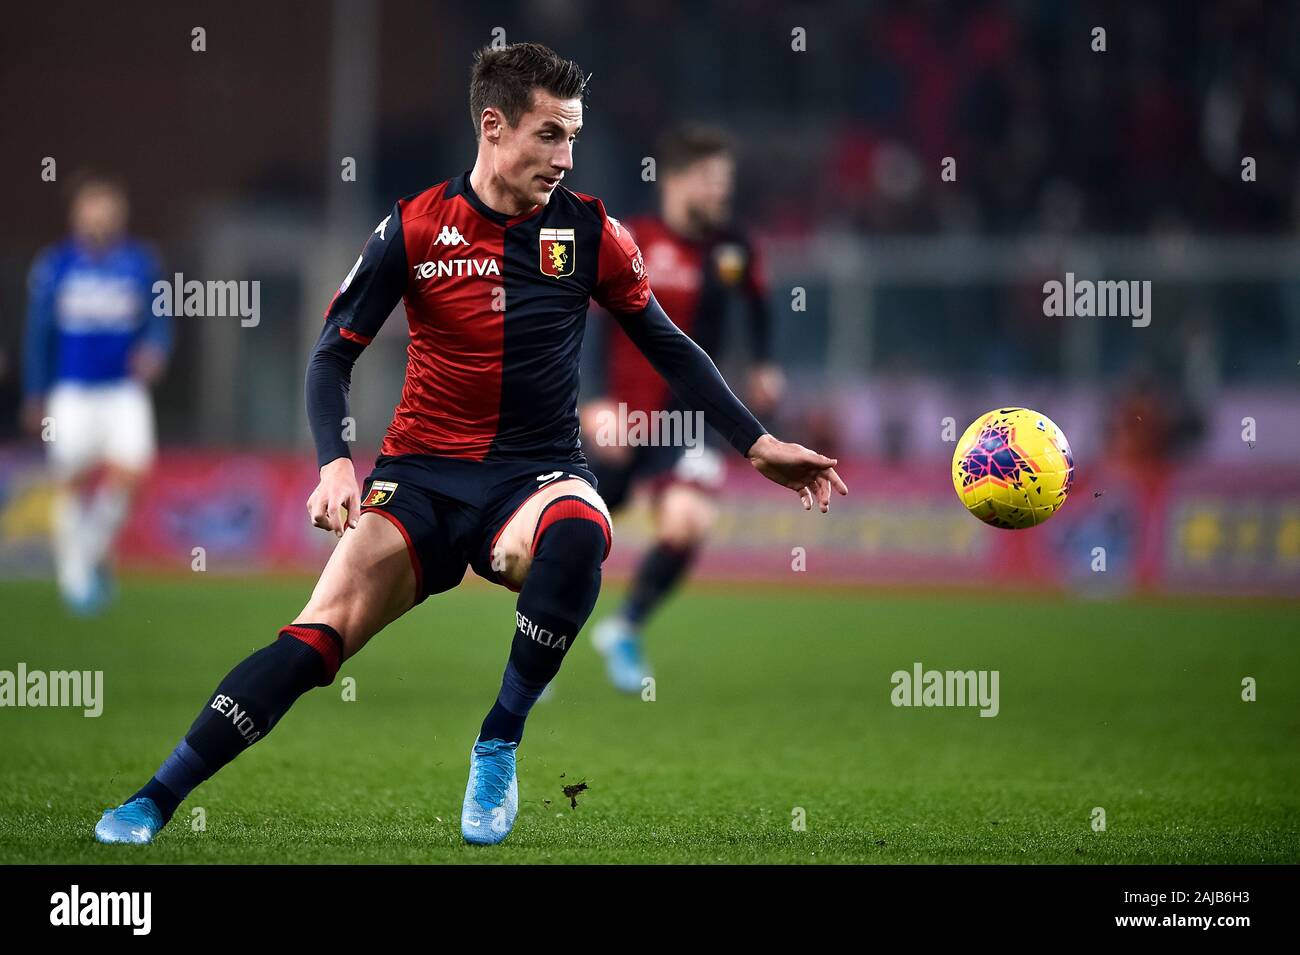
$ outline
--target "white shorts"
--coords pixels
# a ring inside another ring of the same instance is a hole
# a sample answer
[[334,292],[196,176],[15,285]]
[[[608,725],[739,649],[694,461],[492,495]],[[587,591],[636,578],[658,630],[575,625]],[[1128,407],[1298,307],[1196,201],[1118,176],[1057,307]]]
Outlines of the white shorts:
[[67,478],[75,477],[100,464],[109,463],[133,471],[146,471],[153,461],[156,444],[153,408],[147,389],[134,380],[97,385],[66,383],[55,386],[49,398],[47,415],[53,419],[52,439],[49,443],[51,464],[57,477]]
[[717,449],[703,444],[692,453],[684,451],[675,463],[672,472],[673,477],[676,481],[695,485],[705,490],[718,490],[725,484],[726,466],[723,456]]

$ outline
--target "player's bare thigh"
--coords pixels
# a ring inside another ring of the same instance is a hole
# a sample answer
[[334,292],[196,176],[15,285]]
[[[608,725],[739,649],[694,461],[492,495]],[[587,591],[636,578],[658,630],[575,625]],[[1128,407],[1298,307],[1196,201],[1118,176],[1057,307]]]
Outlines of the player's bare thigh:
[[682,548],[695,546],[702,542],[716,522],[717,508],[707,492],[693,485],[684,483],[671,483],[658,494],[654,504],[655,531],[657,539],[672,546]]
[[506,582],[516,589],[521,588],[531,566],[534,535],[542,510],[551,502],[563,496],[577,496],[589,502],[606,517],[612,527],[607,507],[596,490],[583,480],[570,478],[546,486],[529,497],[509,520],[498,537],[491,556],[493,568]]
[[416,579],[404,537],[392,523],[377,514],[362,513],[356,528],[348,530],[336,546],[307,604],[292,623],[323,623],[335,629],[344,640],[344,660],[356,654],[369,639],[412,607],[416,598]]

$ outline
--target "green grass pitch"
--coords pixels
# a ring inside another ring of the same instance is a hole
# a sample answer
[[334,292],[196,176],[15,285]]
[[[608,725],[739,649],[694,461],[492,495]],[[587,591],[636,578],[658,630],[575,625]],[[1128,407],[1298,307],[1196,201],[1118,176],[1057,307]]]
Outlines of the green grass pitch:
[[[0,709],[0,862],[70,863],[499,862],[905,862],[1166,863],[1296,862],[1300,857],[1300,652],[1294,604],[1248,602],[1074,602],[1045,597],[689,586],[653,621],[648,642],[658,679],[654,702],[618,696],[608,686],[585,632],[570,654],[553,698],[534,709],[520,755],[521,812],[514,832],[502,847],[474,848],[461,844],[458,822],[470,744],[495,693],[507,652],[514,597],[501,589],[470,585],[432,599],[379,636],[340,676],[356,678],[356,702],[343,701],[340,682],[303,697],[271,734],[193,795],[154,846],[106,848],[90,839],[99,812],[134,791],[175,744],[225,671],[266,642],[305,602],[309,582],[127,579],[117,606],[98,622],[65,618],[48,583],[0,584],[0,669],[102,669],[105,682],[103,716],[88,719],[68,709]],[[918,662],[935,669],[998,669],[1001,713],[981,719],[974,709],[892,707],[890,674]],[[585,781],[589,787],[571,809],[561,787]],[[1241,701],[1241,680],[1258,680],[1258,702]],[[596,615],[612,609],[620,588],[608,585]],[[1106,831],[1091,828],[1094,806],[1105,810]],[[206,811],[206,831],[192,828],[194,806]],[[806,831],[791,827],[796,808],[806,813]]]

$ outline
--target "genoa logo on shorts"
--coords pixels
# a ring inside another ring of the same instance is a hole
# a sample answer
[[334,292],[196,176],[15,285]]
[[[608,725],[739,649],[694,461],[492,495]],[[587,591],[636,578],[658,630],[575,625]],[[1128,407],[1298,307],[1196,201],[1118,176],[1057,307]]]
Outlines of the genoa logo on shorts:
[[398,486],[396,482],[375,481],[371,486],[370,490],[362,503],[361,507],[375,507],[384,505],[390,501]]

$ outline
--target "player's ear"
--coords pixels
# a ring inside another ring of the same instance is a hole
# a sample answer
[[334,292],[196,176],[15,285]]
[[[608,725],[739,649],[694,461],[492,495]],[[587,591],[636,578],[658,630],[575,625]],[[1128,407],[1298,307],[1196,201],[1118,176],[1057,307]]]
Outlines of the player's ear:
[[493,107],[487,107],[483,111],[480,122],[481,135],[486,140],[494,145],[498,144],[501,133],[501,119],[499,114]]

